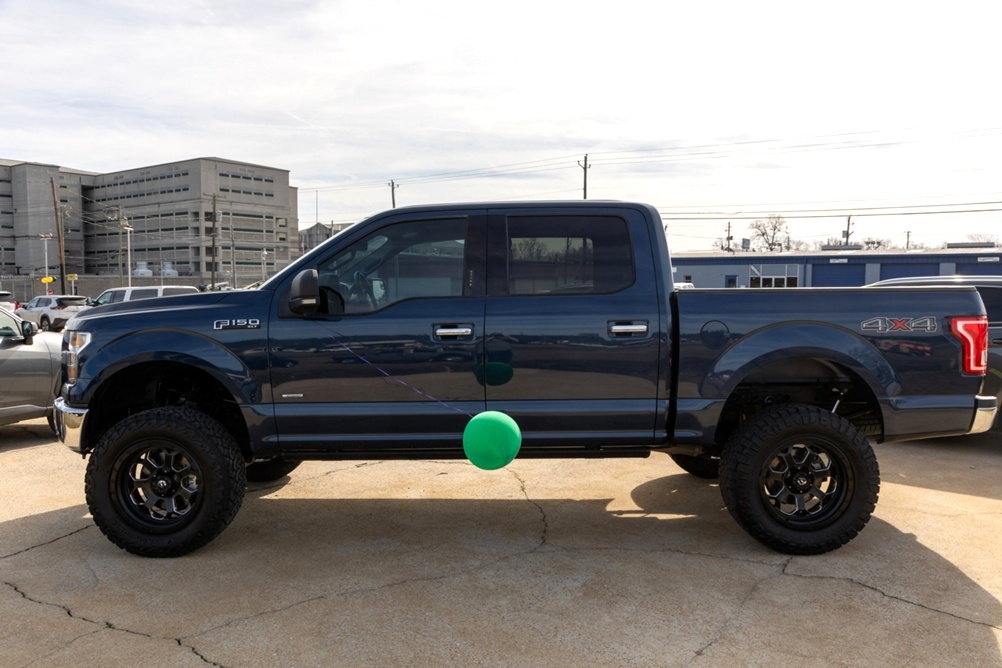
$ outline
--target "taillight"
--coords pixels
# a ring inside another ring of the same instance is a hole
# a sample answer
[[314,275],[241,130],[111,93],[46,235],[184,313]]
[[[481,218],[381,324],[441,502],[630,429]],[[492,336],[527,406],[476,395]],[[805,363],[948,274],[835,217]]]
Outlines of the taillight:
[[986,373],[987,369],[988,323],[986,315],[975,317],[954,317],[950,319],[952,334],[962,342],[962,358],[963,370],[965,374],[978,375]]

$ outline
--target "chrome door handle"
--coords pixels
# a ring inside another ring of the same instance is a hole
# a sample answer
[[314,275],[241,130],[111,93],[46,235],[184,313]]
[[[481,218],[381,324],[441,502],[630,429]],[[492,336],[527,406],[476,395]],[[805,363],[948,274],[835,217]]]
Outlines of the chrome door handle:
[[648,331],[648,325],[645,323],[632,323],[628,324],[610,324],[609,328],[609,332],[614,335],[635,334],[646,334]]
[[470,337],[473,333],[473,329],[471,325],[458,325],[456,326],[439,326],[434,329],[434,334],[439,337]]

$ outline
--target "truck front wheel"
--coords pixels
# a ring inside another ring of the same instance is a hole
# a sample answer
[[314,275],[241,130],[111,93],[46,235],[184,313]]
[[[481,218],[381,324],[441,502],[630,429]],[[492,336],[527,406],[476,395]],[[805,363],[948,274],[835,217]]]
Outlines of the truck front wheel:
[[720,486],[725,505],[741,526],[756,539],[771,548],[789,554],[819,554],[833,550],[852,540],[867,523],[875,507],[879,490],[879,471],[875,455],[865,437],[848,421],[819,407],[800,404],[784,404],[761,411],[740,426],[723,450],[720,467]]
[[114,425],[99,441],[89,459],[85,479],[85,493],[88,506],[96,524],[113,543],[131,553],[151,557],[174,557],[188,553],[208,543],[231,522],[242,503],[246,485],[245,469],[239,448],[233,438],[217,421],[193,409],[163,406],[135,414]]

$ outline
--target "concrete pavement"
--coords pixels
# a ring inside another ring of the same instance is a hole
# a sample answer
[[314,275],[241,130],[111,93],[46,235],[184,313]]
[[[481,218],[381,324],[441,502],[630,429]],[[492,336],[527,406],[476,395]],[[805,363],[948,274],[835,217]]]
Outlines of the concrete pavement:
[[525,459],[497,472],[482,472],[466,462],[307,462],[278,484],[252,484],[235,522],[206,548],[180,559],[152,560],[131,556],[108,542],[90,520],[83,498],[84,461],[54,441],[43,420],[0,428],[0,662],[5,666],[574,666],[764,666],[819,664],[834,666],[1002,666],[1002,441],[994,435],[876,446],[883,482],[875,516],[856,541],[826,556],[792,557],[771,552],[747,536],[723,509],[717,487],[682,473],[668,458],[552,461]]

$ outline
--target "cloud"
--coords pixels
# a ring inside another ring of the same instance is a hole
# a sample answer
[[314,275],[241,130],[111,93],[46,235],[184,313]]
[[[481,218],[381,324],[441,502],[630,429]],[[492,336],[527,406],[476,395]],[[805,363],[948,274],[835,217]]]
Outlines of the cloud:
[[[958,132],[994,128],[1002,110],[994,69],[998,9],[987,3],[956,3],[932,12],[908,3],[694,3],[628,2],[612,6],[515,0],[502,5],[462,2],[295,1],[286,3],[186,0],[165,4],[128,1],[7,0],[0,3],[0,40],[18,65],[7,69],[0,111],[5,156],[104,172],[210,154],[285,168],[302,189],[300,218],[343,221],[390,206],[389,180],[398,183],[397,202],[581,196],[583,171],[576,162],[590,154],[589,196],[642,199],[668,210],[771,208],[877,201],[905,203],[998,192],[1000,136]],[[677,222],[687,244],[709,246],[717,235],[705,221]],[[831,222],[790,222],[806,236],[824,235]],[[937,244],[944,223],[915,220],[909,227],[926,227]],[[972,228],[990,219],[965,215]],[[467,170],[469,178],[438,177]]]

